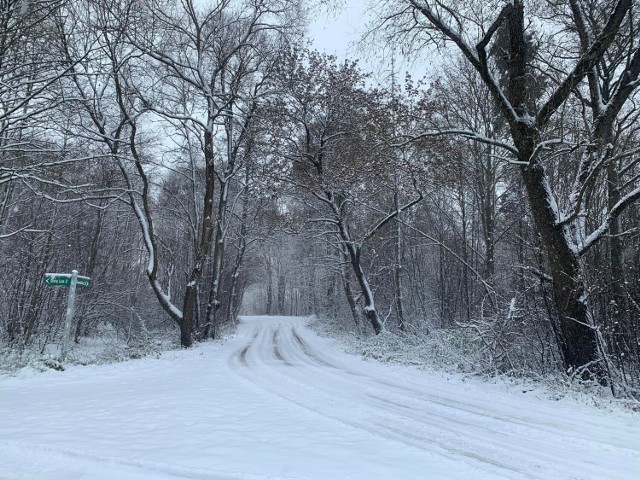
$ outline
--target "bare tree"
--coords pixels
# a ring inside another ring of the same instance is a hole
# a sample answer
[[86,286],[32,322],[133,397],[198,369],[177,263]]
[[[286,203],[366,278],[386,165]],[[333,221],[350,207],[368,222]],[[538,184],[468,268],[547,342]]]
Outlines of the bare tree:
[[326,228],[322,233],[337,240],[336,248],[348,260],[364,301],[364,314],[377,334],[385,328],[375,303],[374,291],[367,273],[363,256],[365,245],[371,238],[377,235],[401,213],[416,205],[423,198],[419,191],[410,199],[389,208],[381,208],[371,203],[388,172],[385,168],[387,158],[376,145],[382,145],[380,122],[383,117],[376,112],[382,98],[378,92],[367,91],[363,85],[364,77],[354,64],[336,65],[332,59],[313,52],[306,55],[294,52],[283,65],[282,84],[287,94],[278,106],[279,116],[284,126],[284,147],[281,153],[289,164],[290,181],[310,196],[314,203],[307,206],[315,215],[308,221]]
[[[608,231],[612,220],[640,197],[640,190],[632,190],[610,209],[599,226],[582,238],[575,237],[576,220],[583,213],[578,204],[565,215],[558,206],[557,193],[553,191],[545,166],[546,153],[562,142],[549,127],[552,119],[611,47],[631,9],[631,0],[620,0],[609,10],[572,65],[562,65],[561,71],[567,71],[561,78],[553,78],[545,94],[536,98],[530,77],[535,64],[528,41],[528,30],[525,20],[525,2],[521,0],[506,3],[490,22],[476,15],[477,11],[441,1],[408,0],[404,2],[406,23],[399,26],[412,34],[425,34],[429,40],[450,42],[455,45],[473,67],[486,86],[509,128],[509,142],[495,141],[468,129],[442,129],[437,134],[455,134],[506,150],[513,158],[512,162],[519,166],[535,225],[544,246],[553,283],[555,305],[559,318],[561,335],[559,341],[567,370],[588,366],[598,370],[596,363],[600,357],[594,323],[589,313],[585,280],[580,257]],[[497,31],[502,28],[508,32],[507,65],[505,81],[501,84],[499,72],[489,53]],[[620,88],[636,88],[633,79],[629,84],[621,83]],[[578,191],[582,190],[581,176],[577,175]]]

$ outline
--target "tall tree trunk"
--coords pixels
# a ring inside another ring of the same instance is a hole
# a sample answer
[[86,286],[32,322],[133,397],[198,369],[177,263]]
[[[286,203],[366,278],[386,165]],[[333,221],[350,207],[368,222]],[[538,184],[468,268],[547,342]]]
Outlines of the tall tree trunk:
[[[194,260],[185,290],[183,301],[182,318],[177,318],[173,315],[179,324],[181,344],[184,347],[191,347],[193,343],[193,333],[198,285],[201,280],[204,266],[210,250],[215,225],[213,220],[215,176],[213,146],[213,137],[210,131],[205,131],[204,135],[205,171],[205,193],[203,203],[202,227],[195,251]],[[149,275],[153,286],[157,284],[157,264]],[[163,296],[156,291],[158,298]],[[161,302],[165,308],[165,304]]]
[[344,227],[341,222],[340,228],[342,240],[346,247],[352,268],[357,281],[359,285],[365,302],[364,309],[365,316],[372,326],[376,334],[380,334],[383,330],[383,326],[379,318],[375,304],[373,292],[361,264],[361,251],[360,247],[355,246],[349,237]]
[[[532,216],[546,253],[552,280],[555,304],[557,311],[561,336],[559,347],[562,353],[566,370],[571,371],[595,361],[599,358],[596,334],[591,321],[586,302],[586,291],[583,274],[578,255],[566,226],[557,224],[558,213],[553,206],[555,202],[551,197],[543,167],[538,164],[529,167],[523,167],[522,172],[523,181],[531,208]],[[592,371],[599,376],[599,367],[593,366]]]
[[240,219],[240,226],[236,256],[231,274],[231,282],[229,300],[227,304],[226,321],[235,321],[236,312],[238,301],[238,287],[239,271],[243,261],[247,244],[246,239],[248,226],[247,225],[248,216],[250,169],[248,165],[245,168],[245,179],[243,189],[243,201]]
[[[587,307],[585,281],[577,249],[572,239],[567,225],[559,224],[559,211],[543,166],[537,160],[534,155],[539,137],[539,133],[534,123],[525,120],[533,117],[529,111],[532,107],[527,55],[529,49],[525,35],[525,21],[524,4],[516,1],[514,10],[508,16],[510,59],[508,82],[508,96],[518,118],[510,121],[511,134],[518,151],[518,160],[522,163],[521,172],[534,223],[541,238],[552,278],[555,306],[557,311],[560,336],[560,349],[563,355],[565,370],[572,371],[597,361],[599,357],[596,334]],[[601,379],[601,365],[592,365],[591,370]]]
[[[101,239],[103,222],[104,220],[104,212],[103,208],[99,208],[96,212],[96,223],[91,245],[89,261],[85,275],[91,278],[95,281],[94,274],[97,263],[100,243]],[[74,342],[79,344],[79,339],[82,334],[84,323],[84,316],[79,314],[74,331]],[[99,206],[103,207],[106,203],[106,201],[102,201]]]
[[445,273],[445,259],[444,248],[441,246],[445,244],[444,229],[442,223],[442,219],[440,219],[439,230],[440,237],[439,240],[442,244],[438,249],[438,276],[439,312],[440,322],[442,327],[449,327],[453,320],[450,316],[447,306],[447,292],[446,287],[447,277]]
[[267,281],[266,302],[266,314],[271,316],[272,312],[273,288],[273,279],[272,262],[269,257],[267,260],[267,273],[268,277]]
[[469,259],[468,236],[468,224],[466,204],[465,191],[464,185],[460,181],[458,184],[458,199],[460,207],[462,241],[461,250],[461,255],[464,265],[461,271],[462,277],[461,288],[463,300],[463,307],[460,312],[461,320],[467,322],[471,316],[470,293],[470,286],[468,269],[466,265],[470,264]]
[[[619,352],[618,338],[622,330],[626,328],[629,314],[626,295],[623,250],[622,241],[620,237],[620,221],[617,216],[611,223],[609,231],[610,235],[609,243],[610,269],[610,283],[613,303],[612,304],[613,336],[616,350]],[[608,206],[610,210],[620,201],[619,181],[617,167],[616,163],[607,167],[607,198]]]
[[[403,302],[403,288],[402,281],[403,259],[401,231],[401,223],[398,217],[395,222],[395,228],[394,232],[395,236],[394,241],[394,264],[395,303],[398,326],[401,331],[406,331],[406,327]],[[400,207],[397,189],[394,193],[394,208],[398,211]]]
[[222,279],[226,233],[225,228],[228,197],[228,181],[221,184],[217,214],[215,234],[215,238],[213,242],[212,267],[212,276],[206,312],[205,330],[203,336],[206,337],[216,338],[217,332],[217,320],[216,316],[220,305],[219,298],[219,290]]
[[[523,267],[525,263],[525,215],[526,211],[524,205],[518,203],[516,211],[517,218],[516,225],[516,231],[517,239],[516,252],[518,263],[518,267],[516,274],[516,283],[518,292],[524,292],[526,287],[526,282],[525,271]],[[516,188],[519,195],[523,193],[522,176],[518,174]]]
[[351,237],[349,230],[344,220],[340,199],[336,197],[333,192],[325,191],[325,196],[329,203],[333,211],[335,218],[335,222],[338,229],[339,240],[347,254],[355,276],[360,288],[364,301],[364,314],[366,318],[371,324],[376,334],[380,334],[384,329],[383,325],[379,318],[374,299],[374,295],[366,275],[362,267],[361,260],[362,247],[355,242]]
[[360,329],[360,317],[357,308],[357,304],[352,290],[351,283],[345,264],[348,260],[348,255],[343,245],[340,246],[341,272],[342,281],[345,294],[351,313],[354,322],[357,328]]
[[308,280],[309,301],[308,310],[308,314],[314,314],[318,313],[318,307],[317,282],[317,274],[316,267],[314,264],[311,269],[311,273]]
[[196,306],[195,302],[197,294],[197,289],[195,284],[188,284],[185,291],[183,307],[183,316],[179,323],[180,333],[180,338],[181,346],[186,347],[190,347],[193,343],[192,335],[194,323],[194,311]]
[[285,315],[286,288],[286,278],[284,274],[281,270],[282,266],[280,265],[278,271],[277,298],[277,309],[278,315]]

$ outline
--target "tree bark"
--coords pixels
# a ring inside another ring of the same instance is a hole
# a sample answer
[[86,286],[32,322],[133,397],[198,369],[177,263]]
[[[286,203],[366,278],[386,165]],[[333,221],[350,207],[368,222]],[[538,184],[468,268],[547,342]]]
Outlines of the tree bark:
[[340,247],[341,273],[345,295],[350,309],[353,320],[355,324],[358,329],[360,328],[360,319],[359,314],[357,309],[357,305],[352,289],[351,284],[348,273],[345,267],[345,263],[348,261],[348,257],[347,253],[342,245]]
[[267,260],[267,273],[268,277],[267,281],[266,302],[266,314],[271,316],[272,312],[273,286],[273,279],[272,262],[269,257]]
[[[396,316],[397,314],[398,328],[402,331],[406,331],[406,326],[403,302],[403,291],[402,278],[403,262],[401,230],[401,223],[397,218],[395,223],[394,254],[395,263],[394,268],[395,298]],[[394,206],[397,212],[400,207],[397,189],[394,193]]]
[[364,300],[364,315],[371,324],[376,334],[380,334],[384,329],[377,312],[374,299],[374,295],[361,263],[361,246],[357,244],[351,237],[349,230],[345,222],[338,202],[336,202],[336,197],[332,192],[326,191],[325,196],[331,207],[335,216],[335,222],[338,229],[338,233],[341,244],[346,251]]
[[[565,370],[571,371],[595,361],[599,358],[596,334],[586,305],[586,291],[582,269],[577,252],[571,243],[567,226],[557,225],[557,212],[551,207],[554,203],[547,185],[544,170],[541,164],[522,168],[522,177],[536,228],[540,235],[546,254],[550,271],[561,336],[559,347],[563,355]],[[591,369],[594,374],[600,374],[597,366]]]
[[[626,325],[629,313],[628,309],[625,285],[624,260],[624,251],[622,241],[620,237],[620,219],[617,217],[612,220],[609,230],[610,236],[609,242],[610,278],[610,282],[613,305],[613,333],[614,339],[617,339],[619,334]],[[608,206],[610,210],[620,201],[619,180],[617,165],[614,164],[607,167],[607,198]]]
[[357,247],[350,240],[345,240],[343,237],[353,270],[357,281],[361,289],[365,304],[364,309],[365,316],[372,326],[376,334],[380,334],[383,330],[383,326],[379,318],[376,307],[372,290],[361,264],[361,249]]
[[192,334],[194,322],[194,314],[196,295],[197,290],[195,285],[188,285],[185,292],[183,307],[183,316],[179,323],[180,333],[180,340],[181,346],[187,348],[192,346],[193,342]]
[[277,307],[278,315],[284,315],[285,313],[286,287],[286,278],[284,274],[281,270],[282,266],[280,265],[278,274],[277,297]]
[[216,338],[216,334],[217,320],[216,315],[220,306],[219,298],[219,291],[222,278],[224,256],[225,244],[225,236],[224,228],[226,221],[228,194],[228,181],[225,181],[220,188],[220,194],[217,212],[215,234],[213,245],[212,279],[210,287],[206,313],[205,329],[203,334],[204,338],[209,337]]
[[240,228],[238,238],[237,252],[231,275],[231,283],[229,299],[227,304],[226,321],[235,321],[235,316],[237,312],[238,296],[238,285],[239,271],[243,261],[247,245],[246,239],[248,226],[247,226],[249,206],[249,186],[251,170],[247,164],[245,167],[245,176],[243,190],[243,201],[240,219]]

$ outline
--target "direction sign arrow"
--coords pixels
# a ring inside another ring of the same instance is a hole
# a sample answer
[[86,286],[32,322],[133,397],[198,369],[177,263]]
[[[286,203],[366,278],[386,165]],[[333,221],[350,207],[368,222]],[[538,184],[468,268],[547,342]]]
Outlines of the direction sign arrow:
[[71,283],[71,275],[63,275],[45,274],[44,284],[51,286],[69,286]]

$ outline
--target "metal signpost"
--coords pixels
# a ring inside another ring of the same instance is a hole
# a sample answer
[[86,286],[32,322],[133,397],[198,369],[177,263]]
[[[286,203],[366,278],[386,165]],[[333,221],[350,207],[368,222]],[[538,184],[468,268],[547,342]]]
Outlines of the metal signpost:
[[69,286],[69,290],[68,297],[64,329],[63,340],[60,357],[60,361],[64,361],[66,358],[68,347],[70,332],[73,319],[75,304],[76,286],[87,287],[91,286],[91,281],[89,277],[79,276],[77,271],[73,270],[71,274],[45,273],[44,283],[49,286]]

